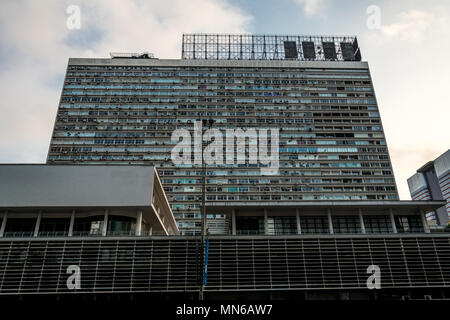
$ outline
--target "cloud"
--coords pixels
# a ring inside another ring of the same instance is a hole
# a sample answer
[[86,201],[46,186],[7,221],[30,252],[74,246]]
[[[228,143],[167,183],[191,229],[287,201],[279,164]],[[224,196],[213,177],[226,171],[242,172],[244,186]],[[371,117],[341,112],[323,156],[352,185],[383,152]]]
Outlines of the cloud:
[[307,16],[312,16],[316,15],[321,14],[325,6],[325,0],[294,0],[294,3],[299,6],[303,8],[303,10]]
[[406,12],[401,12],[395,16],[395,21],[389,24],[384,24],[384,19],[383,11],[381,11],[381,17],[382,23],[379,30],[375,30],[370,33],[371,41],[375,42],[381,45],[387,42],[398,41],[408,42],[417,44],[430,38],[430,34],[438,34],[442,32],[446,32],[450,26],[448,17],[439,13],[417,9]]
[[427,31],[431,30],[436,23],[436,18],[434,14],[424,11],[417,10],[413,10],[409,12],[403,12],[399,14],[397,22],[381,27],[381,30],[384,36],[392,38],[395,37],[408,41],[417,41],[422,40],[424,35]]
[[[166,1],[152,0],[144,1],[140,0],[124,1],[115,0],[81,1],[46,1],[44,6],[42,1],[26,0],[20,1],[8,0],[0,2],[0,95],[2,99],[0,103],[0,162],[45,162],[54,121],[63,83],[68,57],[109,57],[109,52],[135,52],[150,51],[160,58],[181,58],[181,33],[198,32],[246,32],[252,18],[225,0],[180,0]],[[69,5],[78,5],[81,10],[81,29],[69,30],[66,25],[66,21],[69,16],[65,11]]]

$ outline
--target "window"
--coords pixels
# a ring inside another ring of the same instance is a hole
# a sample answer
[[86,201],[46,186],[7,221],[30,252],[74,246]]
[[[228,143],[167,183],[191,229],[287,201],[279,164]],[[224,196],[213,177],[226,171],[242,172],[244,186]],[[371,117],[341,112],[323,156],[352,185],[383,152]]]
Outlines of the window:
[[90,217],[80,218],[75,217],[73,233],[73,235],[101,235],[103,226],[104,216],[94,216]]
[[333,229],[334,233],[362,233],[360,223],[359,216],[353,215],[355,216],[334,216],[332,217]]
[[271,235],[295,234],[297,234],[297,227],[296,216],[286,216],[282,217],[278,216],[274,216],[272,217],[268,217],[268,222],[267,220],[268,228],[268,234]]
[[236,219],[236,233],[238,234],[245,235],[260,234],[264,234],[265,232],[264,221],[264,217],[258,216],[237,216]]
[[392,233],[392,225],[390,219],[390,217],[386,215],[378,215],[374,216],[370,215],[366,215],[368,216],[364,216],[364,222],[365,228],[367,233]]
[[6,224],[4,236],[7,237],[28,237],[33,235],[35,226],[36,224],[36,218],[8,218]]
[[324,234],[329,233],[328,222],[328,217],[326,216],[300,216],[301,230],[302,233],[311,234]]
[[411,216],[395,216],[395,222],[397,230],[400,233],[406,233],[423,232],[423,226],[421,221],[420,216],[413,216],[409,215]]
[[40,223],[39,230],[39,236],[63,236],[68,234],[70,222],[70,218],[42,218]]
[[131,217],[115,216],[110,215],[108,218],[108,227],[107,234],[110,235],[116,236],[127,235],[133,235],[135,234],[136,224],[136,219]]

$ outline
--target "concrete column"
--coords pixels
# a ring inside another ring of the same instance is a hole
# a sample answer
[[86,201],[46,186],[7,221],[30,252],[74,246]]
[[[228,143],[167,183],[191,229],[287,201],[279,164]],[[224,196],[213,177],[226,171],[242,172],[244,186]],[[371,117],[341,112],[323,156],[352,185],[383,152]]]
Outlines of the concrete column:
[[152,226],[150,226],[149,229],[149,236],[152,236]]
[[42,216],[42,212],[43,211],[39,210],[36,223],[34,231],[34,237],[37,237],[39,232],[40,225]]
[[2,223],[0,229],[0,237],[3,237],[4,235],[4,233],[6,226],[8,212],[6,209],[3,216]]
[[426,219],[426,212],[424,210],[420,210],[420,214],[425,233],[430,233],[430,229],[428,223]]
[[392,208],[390,208],[389,211],[392,227],[392,229],[394,233],[398,233],[396,226],[393,212]]
[[334,234],[334,230],[332,222],[331,209],[327,209],[328,222],[329,226],[329,230],[330,234]]
[[296,214],[297,230],[297,234],[301,234],[301,226],[300,217],[299,210],[300,209],[296,208]]
[[264,209],[264,222],[265,234],[268,235],[268,220],[267,209]]
[[136,236],[141,236],[142,224],[142,210],[140,210],[137,212],[136,219],[136,228],[135,232]]
[[102,232],[102,236],[106,236],[107,234],[108,218],[108,214],[109,216],[108,210],[105,210],[104,217]]
[[68,232],[68,236],[71,237],[73,234],[74,223],[75,217],[75,210],[72,210],[72,212],[70,220],[69,228]]
[[232,235],[236,235],[236,215],[235,210],[233,207],[231,216],[232,228]]
[[362,210],[359,208],[358,210],[360,222],[361,228],[362,233],[365,234],[366,234],[365,224],[364,223],[364,219],[362,214]]

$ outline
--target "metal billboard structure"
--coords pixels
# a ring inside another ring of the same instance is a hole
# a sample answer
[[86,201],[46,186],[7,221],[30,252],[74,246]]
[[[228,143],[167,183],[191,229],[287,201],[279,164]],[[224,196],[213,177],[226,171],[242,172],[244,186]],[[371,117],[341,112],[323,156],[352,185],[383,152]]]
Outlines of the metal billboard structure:
[[241,34],[183,34],[182,43],[182,59],[235,60],[289,60],[312,61],[361,61],[361,55],[356,36],[313,36],[291,35],[263,35]]

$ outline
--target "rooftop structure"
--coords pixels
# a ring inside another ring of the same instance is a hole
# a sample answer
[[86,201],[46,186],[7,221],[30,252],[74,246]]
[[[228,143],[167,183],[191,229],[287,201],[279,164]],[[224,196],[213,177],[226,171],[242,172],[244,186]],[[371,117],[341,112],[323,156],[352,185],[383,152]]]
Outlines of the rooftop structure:
[[182,59],[231,60],[291,60],[314,61],[361,61],[361,53],[355,36],[328,36],[276,35],[231,34],[183,34],[182,47]]

